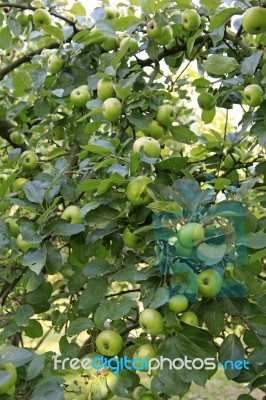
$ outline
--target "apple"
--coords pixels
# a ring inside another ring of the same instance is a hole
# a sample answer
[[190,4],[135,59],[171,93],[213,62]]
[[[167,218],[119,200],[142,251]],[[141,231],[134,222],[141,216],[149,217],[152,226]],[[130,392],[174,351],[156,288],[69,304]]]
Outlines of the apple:
[[64,63],[62,59],[56,54],[53,54],[49,57],[48,62],[48,69],[52,74],[56,74],[62,70]]
[[153,400],[154,398],[152,394],[151,394],[145,393],[147,394],[144,394],[140,396],[140,400]]
[[185,295],[180,294],[176,294],[172,296],[171,296],[168,303],[169,309],[175,312],[175,313],[179,313],[184,311],[187,309],[188,305],[188,300]]
[[255,84],[251,84],[247,86],[246,86],[243,92],[243,98],[246,104],[252,107],[256,107],[260,105],[262,103],[263,99],[263,91],[261,87],[259,85]]
[[188,31],[193,31],[198,29],[201,23],[201,19],[199,14],[198,13],[195,9],[186,9],[182,14],[182,24],[184,28]]
[[145,131],[145,133],[149,136],[150,136],[155,139],[160,139],[164,134],[164,129],[156,120],[152,120],[148,127]]
[[212,297],[216,295],[220,290],[222,286],[223,282],[223,280],[221,276],[216,270],[212,269],[208,269],[199,273],[198,278],[197,276],[198,288],[199,292],[202,296],[207,297]]
[[145,176],[139,176],[135,178],[128,184],[127,189],[127,197],[130,202],[134,205],[143,205],[148,203],[152,200],[148,194],[146,189],[147,185],[151,183],[152,181],[149,177]]
[[150,308],[145,308],[141,313],[139,317],[139,323],[141,328],[147,333],[153,336],[155,336],[163,332],[163,318],[161,314],[157,310]]
[[25,172],[30,172],[37,168],[38,164],[38,158],[35,152],[31,150],[30,150],[23,152],[20,157],[19,162],[20,165]]
[[24,184],[28,181],[26,178],[17,178],[13,183],[12,187],[14,191],[19,191],[23,188]]
[[159,143],[157,140],[150,137],[140,137],[134,142],[133,146],[133,150],[135,153],[139,153],[142,147],[144,151],[148,157],[158,158],[161,152],[161,148]]
[[142,246],[143,244],[143,242],[141,238],[140,238],[136,235],[130,232],[129,228],[127,227],[126,227],[123,232],[122,236],[124,244],[128,247],[131,248],[138,248]]
[[51,25],[52,21],[51,15],[47,10],[41,9],[36,9],[33,14],[33,21],[36,28],[40,28],[45,25]]
[[103,112],[103,116],[107,121],[111,122],[115,122],[118,120],[122,113],[122,106],[121,102],[117,99],[113,97],[109,97],[111,98],[106,99],[103,104],[102,107]]
[[10,137],[11,141],[15,144],[18,145],[22,145],[24,142],[24,137],[21,133],[17,131],[13,131],[12,133],[11,131]]
[[216,103],[215,97],[210,93],[208,92],[202,92],[198,97],[197,101],[200,108],[207,111],[211,110],[215,107]]
[[159,107],[157,113],[157,118],[156,116],[157,121],[163,125],[164,126],[168,126],[172,124],[176,117],[176,113],[172,105],[168,104],[164,104],[160,106]]
[[54,139],[57,140],[61,140],[65,139],[66,135],[66,131],[64,127],[61,125],[55,125],[52,129],[52,134]]
[[121,49],[127,43],[129,43],[129,47],[128,47],[126,55],[131,56],[137,53],[138,51],[138,44],[137,40],[131,37],[126,37],[122,39],[119,46]]
[[28,14],[27,16],[25,13],[20,13],[22,14],[18,14],[16,17],[17,21],[18,20],[22,27],[24,27],[28,26],[29,22]]
[[106,78],[103,78],[99,80],[97,86],[97,94],[100,100],[104,101],[107,99],[112,97],[113,93],[113,82],[110,80]]
[[190,223],[183,225],[178,232],[178,239],[181,245],[185,247],[191,248],[195,246],[201,242],[204,238],[204,230],[202,226],[200,224],[196,223]]
[[135,361],[134,364],[136,367],[140,367],[145,361],[147,356],[148,360],[149,360],[155,357],[156,356],[156,352],[154,348],[151,344],[143,344],[145,345],[141,345],[134,353],[132,359],[133,360],[136,358],[138,358],[143,361]]
[[173,38],[173,30],[170,25],[163,27],[163,31],[161,35],[161,36],[156,39],[157,43],[161,45],[165,46],[169,44]]
[[117,332],[110,330],[104,330],[97,336],[96,341],[96,346],[98,351],[103,355],[110,357],[116,356],[121,350],[123,346],[123,342],[122,338]]
[[6,221],[8,223],[11,235],[11,236],[16,238],[19,234],[20,233],[18,225],[16,222],[16,220],[10,217],[11,218],[7,218]]
[[242,26],[245,31],[250,34],[255,35],[260,34],[266,32],[266,9],[262,7],[252,7],[245,12],[242,19]]
[[73,90],[72,91],[70,94],[70,103],[76,107],[81,107],[85,106],[87,102],[90,98],[90,95],[89,90],[87,85],[83,85]]
[[8,362],[0,365],[0,370],[7,372],[9,376],[2,382],[0,389],[0,395],[8,393],[15,384],[17,380],[17,372],[15,367],[13,363]]
[[16,242],[18,246],[22,251],[24,253],[25,253],[30,249],[34,249],[38,247],[38,243],[34,243],[28,242],[24,240],[21,234],[19,234],[16,239]]
[[106,18],[109,19],[113,19],[119,17],[119,12],[116,8],[106,7],[105,8]]
[[74,205],[69,205],[71,206],[66,207],[62,214],[61,213],[61,218],[72,224],[81,224],[83,220],[80,214],[80,209],[78,206]]
[[156,39],[160,37],[163,33],[163,27],[162,27],[153,19],[149,21],[147,25],[147,33],[148,37],[152,39]]
[[174,244],[176,250],[176,254],[181,257],[192,257],[193,255],[193,248],[191,247],[185,247],[180,244],[179,240],[176,240]]
[[117,43],[117,39],[115,38],[111,38],[107,37],[102,43],[101,45],[104,50],[109,51],[116,49]]
[[198,318],[196,314],[194,312],[190,311],[185,311],[182,315],[179,320],[182,322],[186,323],[186,324],[198,326],[199,324]]

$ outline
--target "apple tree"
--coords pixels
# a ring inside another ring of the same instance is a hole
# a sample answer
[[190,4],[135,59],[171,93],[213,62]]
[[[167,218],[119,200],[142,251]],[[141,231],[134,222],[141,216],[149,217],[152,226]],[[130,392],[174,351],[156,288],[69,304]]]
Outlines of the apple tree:
[[[265,393],[266,296],[265,292],[266,242],[266,160],[265,86],[266,82],[266,8],[263,2],[203,0],[197,5],[187,0],[174,1],[126,0],[113,6],[102,0],[89,16],[81,3],[61,0],[0,1],[0,183],[0,306],[0,399],[38,400],[131,398],[138,399],[169,399],[175,396],[183,397],[190,389],[193,381],[202,387],[222,366],[228,379],[248,385],[250,394],[240,395],[239,399],[252,400],[252,390],[260,389]],[[215,359],[215,367],[171,368],[169,363],[151,371],[141,367],[145,360],[161,357],[202,362],[207,358]],[[86,367],[76,363],[86,357],[94,360],[102,356],[116,364],[117,359],[138,360],[133,368],[121,368],[116,374],[111,364]],[[61,359],[76,359],[72,366],[60,364],[55,368],[54,353],[45,342],[55,333],[60,336],[58,347]]]

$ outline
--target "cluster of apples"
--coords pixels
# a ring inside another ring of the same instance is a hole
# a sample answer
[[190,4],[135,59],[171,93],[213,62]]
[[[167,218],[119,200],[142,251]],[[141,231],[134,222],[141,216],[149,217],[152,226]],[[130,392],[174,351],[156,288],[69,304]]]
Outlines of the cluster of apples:
[[4,371],[5,373],[1,379],[0,391],[0,395],[8,394],[9,396],[13,397],[15,394],[15,386],[17,379],[17,372],[15,367],[13,363],[9,362],[1,364],[0,365],[0,371]]

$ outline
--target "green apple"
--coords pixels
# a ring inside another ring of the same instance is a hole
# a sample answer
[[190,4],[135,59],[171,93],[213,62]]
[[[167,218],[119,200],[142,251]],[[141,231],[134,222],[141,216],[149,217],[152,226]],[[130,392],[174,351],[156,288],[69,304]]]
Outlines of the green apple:
[[117,45],[117,39],[115,38],[109,38],[107,37],[102,43],[101,45],[104,50],[108,51],[115,50]]
[[140,137],[134,142],[133,146],[133,150],[135,153],[139,153],[142,147],[145,153],[148,157],[157,158],[158,158],[161,152],[161,148],[159,143],[157,140],[150,137]]
[[255,84],[251,84],[247,86],[246,86],[243,92],[243,98],[246,104],[252,107],[256,107],[260,105],[262,103],[263,99],[263,91],[261,87],[259,85]]
[[182,322],[186,323],[186,324],[198,326],[199,324],[198,318],[196,314],[194,312],[190,311],[185,311],[182,315],[179,320]]
[[129,46],[127,50],[127,56],[131,56],[136,54],[138,51],[138,44],[137,40],[131,37],[126,37],[122,39],[119,46],[121,49],[127,43],[129,43]]
[[181,257],[192,257],[193,255],[193,247],[185,247],[180,244],[179,240],[176,240],[174,244],[176,250],[176,254]]
[[128,184],[127,189],[127,197],[130,202],[134,205],[143,205],[148,203],[152,200],[148,194],[146,189],[148,184],[150,184],[152,181],[149,177],[145,176],[139,176],[135,178]]
[[33,21],[36,28],[40,28],[43,26],[47,25],[51,25],[52,21],[51,15],[47,10],[41,9],[36,9],[33,14]]
[[145,132],[148,136],[150,136],[155,139],[160,139],[164,134],[164,129],[156,120],[152,120],[147,129]]
[[152,39],[156,39],[160,37],[163,33],[163,27],[162,27],[153,19],[149,21],[147,25],[147,33],[148,37]]
[[112,97],[113,93],[113,82],[110,80],[106,78],[103,78],[99,80],[97,86],[97,94],[100,100],[104,101],[107,99]]
[[66,135],[66,129],[61,125],[55,125],[52,129],[52,135],[55,140],[61,140],[65,139]]
[[188,300],[186,297],[186,296],[180,294],[176,294],[172,296],[171,296],[168,303],[169,309],[175,312],[175,313],[179,313],[184,311],[187,309],[188,305]]
[[123,241],[126,246],[130,248],[138,248],[142,246],[143,244],[143,240],[135,234],[131,233],[128,227],[127,226],[124,230],[122,235]]
[[15,367],[13,363],[8,362],[0,365],[0,370],[7,372],[8,374],[7,378],[3,380],[4,379],[1,379],[2,383],[1,384],[0,391],[0,395],[8,393],[8,391],[10,391],[15,384],[17,380],[17,372]]
[[144,363],[147,358],[149,360],[156,357],[156,352],[154,348],[151,344],[143,344],[145,345],[141,345],[134,353],[132,359],[133,360],[136,358],[138,358],[142,361],[136,361],[134,362],[134,366],[139,367]]
[[184,28],[188,31],[193,31],[198,29],[201,23],[201,19],[199,14],[198,13],[195,9],[186,9],[182,14],[182,24]]
[[16,222],[17,221],[13,218],[10,217],[6,219],[6,221],[9,225],[11,236],[16,238],[19,234],[20,233],[18,225]]
[[57,54],[53,54],[49,57],[48,62],[48,69],[52,74],[56,74],[62,70],[64,63],[62,59]]
[[71,206],[66,207],[61,216],[61,218],[72,224],[80,224],[84,221],[83,220],[80,214],[80,209],[78,206],[74,205],[69,205]]
[[110,330],[104,330],[97,336],[96,341],[96,346],[98,351],[103,355],[110,357],[116,356],[121,350],[123,346],[123,342],[122,338],[117,332]]
[[28,181],[26,178],[17,178],[13,183],[12,187],[14,191],[19,191],[23,188],[24,184]]
[[140,396],[140,400],[153,400],[154,398],[152,394],[144,393],[146,394],[144,394]]
[[38,243],[31,243],[24,240],[21,234],[19,234],[16,239],[16,242],[19,248],[21,249],[23,253],[25,253],[30,249],[34,249],[38,247]]
[[202,92],[198,97],[197,101],[200,108],[206,111],[212,110],[215,107],[216,103],[215,97],[210,93],[208,92]]
[[72,91],[70,94],[70,103],[76,107],[81,107],[85,106],[89,99],[90,99],[90,95],[89,90],[87,85],[83,85],[73,90]]
[[178,239],[181,245],[185,247],[191,248],[199,244],[204,238],[204,231],[203,226],[197,223],[189,223],[184,225],[183,225],[178,232]]
[[122,113],[122,106],[121,102],[117,99],[113,97],[109,97],[111,98],[106,99],[103,104],[102,106],[103,116],[107,121],[111,122],[115,122],[118,120]]
[[116,8],[106,7],[105,6],[106,19],[113,19],[119,17],[119,12]]
[[255,35],[260,34],[266,32],[266,9],[262,7],[252,7],[245,12],[242,19],[242,26],[245,31],[250,34]]
[[156,116],[157,121],[163,125],[163,126],[167,126],[172,125],[172,124],[176,117],[176,113],[172,105],[168,104],[162,104],[164,105],[159,106],[157,113],[157,118]]
[[20,23],[22,27],[25,27],[29,25],[29,20],[28,15],[24,14],[26,13],[20,13],[22,14],[18,14],[16,17],[16,18]]
[[31,150],[30,150],[23,152],[20,157],[19,162],[20,165],[25,172],[30,172],[37,168],[38,164],[38,158],[35,152]]
[[23,135],[19,132],[17,131],[13,131],[12,133],[11,131],[10,137],[11,141],[15,144],[17,145],[21,145],[23,144],[25,140]]
[[173,38],[173,30],[171,26],[170,25],[163,27],[163,31],[162,33],[156,40],[158,44],[165,46],[169,44]]
[[139,323],[141,328],[147,333],[153,336],[155,336],[163,332],[163,318],[161,314],[157,310],[150,308],[145,308],[141,313],[139,317]]
[[197,276],[198,288],[199,292],[202,296],[207,297],[212,297],[219,293],[223,283],[223,280],[221,276],[216,270],[212,269],[208,269],[199,273],[198,278]]

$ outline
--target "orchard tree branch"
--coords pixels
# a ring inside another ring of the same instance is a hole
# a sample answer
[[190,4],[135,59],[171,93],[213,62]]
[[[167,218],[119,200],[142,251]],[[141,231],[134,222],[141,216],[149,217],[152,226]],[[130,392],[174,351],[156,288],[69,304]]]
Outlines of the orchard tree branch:
[[236,35],[226,32],[224,38],[229,40],[244,50],[244,51],[247,55],[251,55],[253,52],[254,51],[250,46],[243,42],[241,38]]
[[20,274],[16,279],[15,277],[14,281],[9,284],[8,282],[5,283],[2,290],[0,294],[0,305],[3,306],[4,306],[5,303],[8,296],[16,286],[24,274],[27,269],[28,268],[23,268],[25,269],[22,269]]

